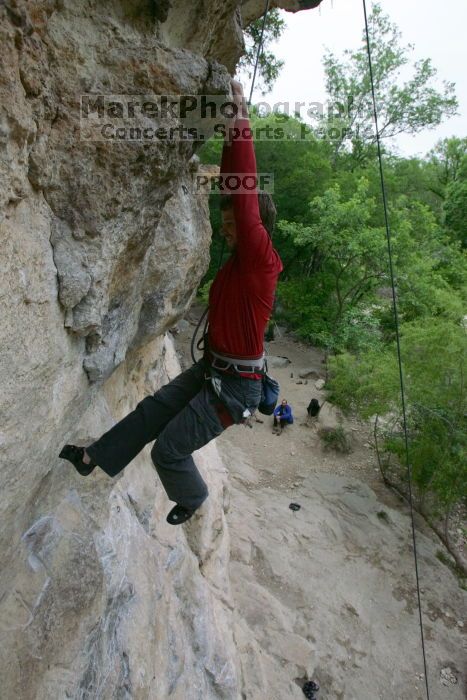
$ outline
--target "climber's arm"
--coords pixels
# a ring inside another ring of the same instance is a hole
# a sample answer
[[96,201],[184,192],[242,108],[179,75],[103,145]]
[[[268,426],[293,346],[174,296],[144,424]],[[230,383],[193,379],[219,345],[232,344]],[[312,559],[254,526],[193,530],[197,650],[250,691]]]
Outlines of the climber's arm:
[[[237,235],[237,250],[240,259],[245,262],[258,262],[262,260],[269,259],[272,254],[272,244],[269,236],[262,223],[259,209],[258,196],[256,191],[258,182],[256,161],[246,101],[241,84],[236,81],[232,81],[233,98],[237,108],[237,116],[233,123],[227,124],[226,139],[224,144],[221,170],[223,174],[231,173],[242,177],[240,186],[237,191],[231,188],[233,206]],[[256,187],[252,187],[252,183],[256,183]]]

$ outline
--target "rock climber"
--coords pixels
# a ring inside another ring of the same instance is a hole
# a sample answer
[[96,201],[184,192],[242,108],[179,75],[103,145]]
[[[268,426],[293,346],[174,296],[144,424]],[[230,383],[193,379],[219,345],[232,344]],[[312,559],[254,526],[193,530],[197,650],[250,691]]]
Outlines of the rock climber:
[[286,399],[282,399],[281,404],[275,408],[273,416],[273,433],[280,435],[285,426],[293,423],[293,419],[292,408],[288,403]]
[[[193,460],[192,453],[220,434],[230,425],[243,423],[254,413],[261,399],[262,372],[264,365],[264,332],[271,314],[277,280],[283,266],[271,240],[276,211],[270,194],[249,189],[227,192],[221,196],[222,234],[231,253],[230,257],[217,274],[210,288],[207,342],[203,358],[152,395],[144,398],[131,413],[86,448],[66,444],[59,456],[70,461],[81,475],[88,476],[97,466],[113,478],[122,471],[147,444],[155,440],[151,453],[152,460],[169,499],[176,504],[167,516],[167,522],[176,525],[187,521],[208,497],[208,489]],[[221,165],[221,174],[235,173],[257,177],[256,162],[247,106],[241,84],[233,79],[231,84],[235,114],[226,126]]]

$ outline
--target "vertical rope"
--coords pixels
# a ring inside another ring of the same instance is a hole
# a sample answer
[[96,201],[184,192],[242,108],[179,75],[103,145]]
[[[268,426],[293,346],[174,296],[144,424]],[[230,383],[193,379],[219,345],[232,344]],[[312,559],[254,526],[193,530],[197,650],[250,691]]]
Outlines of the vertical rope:
[[427,700],[430,700],[427,666],[424,638],[418,563],[412,492],[412,479],[409,452],[405,392],[400,342],[399,323],[392,255],[391,234],[389,223],[387,200],[382,159],[381,143],[378,120],[372,61],[366,0],[363,0],[363,6],[371,88],[379,165],[379,169],[383,202],[386,233],[389,259],[389,263],[392,291],[393,310],[395,323],[397,350],[403,419],[406,463],[408,478],[410,509],[416,580],[421,639]]
[[248,102],[248,106],[250,106],[255,82],[256,78],[257,69],[262,48],[263,42],[263,38],[265,27],[267,15],[269,7],[270,0],[266,0],[266,4],[264,13],[260,39],[258,46],[257,54],[256,59],[252,81],[250,91]]
[[[203,349],[199,347],[200,341],[203,340],[206,334],[208,326],[208,316],[209,306],[207,306],[198,322],[192,337],[190,346],[191,356],[193,363],[197,362],[195,355],[195,343],[198,350]],[[218,261],[217,272],[218,272],[221,266],[225,245],[225,239],[222,240],[221,250]],[[201,337],[197,344],[196,342],[197,334],[204,319],[205,319],[205,323]]]

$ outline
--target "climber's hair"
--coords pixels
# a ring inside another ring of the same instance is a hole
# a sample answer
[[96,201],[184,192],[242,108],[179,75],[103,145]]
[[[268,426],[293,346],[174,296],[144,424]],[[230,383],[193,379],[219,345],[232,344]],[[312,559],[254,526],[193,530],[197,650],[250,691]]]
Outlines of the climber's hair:
[[[270,194],[266,192],[260,191],[258,195],[259,212],[263,225],[272,239],[277,213],[273,200]],[[233,209],[233,194],[222,194],[220,198],[220,207],[221,211]]]

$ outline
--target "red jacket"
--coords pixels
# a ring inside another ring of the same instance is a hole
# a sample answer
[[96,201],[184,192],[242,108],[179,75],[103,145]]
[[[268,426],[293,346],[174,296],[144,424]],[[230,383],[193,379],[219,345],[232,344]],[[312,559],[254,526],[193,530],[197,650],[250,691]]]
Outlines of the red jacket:
[[[239,358],[257,358],[263,351],[264,332],[272,311],[276,284],[283,265],[260,218],[257,193],[244,192],[232,194],[237,236],[237,245],[230,258],[219,271],[212,284],[209,297],[209,346],[215,351]],[[250,138],[233,140],[231,147],[224,144],[220,173],[256,174],[256,162],[251,131]],[[243,133],[249,126],[249,119],[237,119],[235,124]]]

